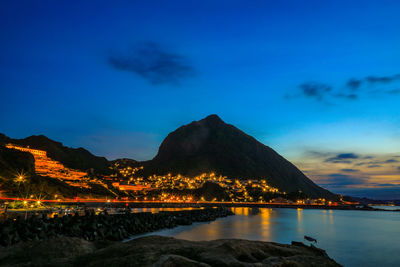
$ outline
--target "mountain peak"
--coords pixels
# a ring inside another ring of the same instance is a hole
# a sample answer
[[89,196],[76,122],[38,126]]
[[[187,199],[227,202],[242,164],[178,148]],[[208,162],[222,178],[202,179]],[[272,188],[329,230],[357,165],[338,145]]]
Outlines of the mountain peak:
[[212,114],[201,120],[185,125],[170,133],[163,141],[156,156],[145,164],[143,172],[144,176],[156,174],[163,175],[168,173],[195,176],[200,174],[213,172],[234,179],[266,179],[270,185],[286,192],[295,192],[299,189],[311,197],[331,197],[331,193],[319,187],[306,177],[302,172],[272,149],[235,127],[222,121],[218,115]]
[[224,123],[222,119],[216,114],[213,114],[209,115],[205,118],[200,121],[220,122]]

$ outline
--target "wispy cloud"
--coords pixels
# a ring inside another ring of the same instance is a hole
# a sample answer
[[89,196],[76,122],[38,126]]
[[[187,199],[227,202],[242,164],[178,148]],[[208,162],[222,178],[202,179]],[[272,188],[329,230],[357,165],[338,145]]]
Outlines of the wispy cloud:
[[294,98],[304,97],[327,103],[329,103],[335,99],[354,100],[358,100],[362,96],[374,96],[378,94],[389,95],[396,95],[400,94],[400,89],[395,89],[381,88],[381,85],[387,86],[391,84],[391,83],[400,82],[400,74],[397,74],[389,76],[380,76],[372,75],[361,78],[349,78],[343,87],[334,87],[326,83],[320,82],[306,82],[299,85],[300,90],[293,94],[286,94],[285,98],[289,99]]
[[187,59],[183,56],[177,53],[165,50],[165,48],[158,44],[153,42],[147,42],[136,45],[128,52],[115,54],[108,57],[108,64],[114,69],[133,73],[147,80],[154,85],[167,84],[179,85],[182,80],[195,74],[194,67],[189,64]]
[[396,75],[388,76],[369,76],[365,78],[365,80],[372,84],[383,83],[385,84],[400,80],[400,74],[394,74]]
[[349,88],[354,91],[356,90],[362,85],[363,81],[362,80],[354,79],[356,78],[352,78],[350,79],[349,79],[346,85]]
[[354,93],[346,94],[342,93],[338,93],[334,95],[334,97],[347,99],[350,100],[356,100],[358,99],[358,95]]
[[322,100],[324,96],[332,90],[332,89],[329,85],[321,83],[315,82],[307,82],[300,85],[299,86],[302,92],[305,96],[310,98],[314,98],[318,100]]
[[346,192],[351,192],[355,196],[354,192],[358,190],[365,189],[372,190],[382,188],[400,190],[400,168],[398,155],[388,154],[376,154],[378,155],[365,154],[354,151],[339,152],[319,150],[305,150],[302,158],[296,163],[300,168],[303,171],[318,184],[336,193],[346,194]]
[[383,166],[378,164],[372,164],[374,165],[369,165],[366,167],[371,168],[379,168]]
[[339,154],[338,154],[333,157],[332,157],[325,159],[325,162],[338,163],[351,163],[353,159],[358,159],[359,157],[357,154],[353,153],[341,153]]
[[357,169],[349,169],[345,168],[347,169],[341,169],[342,172],[359,172],[359,170]]
[[327,175],[326,174],[324,181],[321,183],[326,186],[335,187],[350,186],[361,185],[365,184],[368,179],[365,177],[358,177],[340,173],[332,173]]

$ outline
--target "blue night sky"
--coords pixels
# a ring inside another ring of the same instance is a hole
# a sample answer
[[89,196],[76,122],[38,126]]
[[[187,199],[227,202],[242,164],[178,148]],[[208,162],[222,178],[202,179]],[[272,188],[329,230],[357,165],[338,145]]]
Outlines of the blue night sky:
[[43,134],[72,147],[85,147],[93,153],[111,159],[126,157],[142,160],[151,159],[156,153],[159,145],[168,133],[180,126],[214,113],[271,147],[294,163],[318,184],[338,193],[379,198],[400,198],[400,33],[400,1],[182,1],[111,1],[56,1],[4,1],[0,1],[0,132],[14,138],[21,138],[34,134]]

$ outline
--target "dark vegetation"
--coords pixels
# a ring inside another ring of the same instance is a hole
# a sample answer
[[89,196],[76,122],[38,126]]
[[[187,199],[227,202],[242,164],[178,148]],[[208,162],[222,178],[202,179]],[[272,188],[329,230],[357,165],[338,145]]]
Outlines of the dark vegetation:
[[15,176],[19,172],[27,173],[28,174],[32,174],[35,172],[34,161],[34,157],[30,153],[6,148],[0,144],[0,176]]

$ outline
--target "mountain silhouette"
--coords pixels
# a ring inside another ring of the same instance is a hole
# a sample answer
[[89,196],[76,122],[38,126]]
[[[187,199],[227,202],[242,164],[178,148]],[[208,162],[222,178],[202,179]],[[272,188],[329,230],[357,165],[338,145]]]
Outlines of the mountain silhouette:
[[315,198],[320,197],[333,198],[335,195],[317,185],[307,177],[295,166],[272,149],[232,125],[227,124],[216,115],[211,115],[203,119],[185,125],[170,133],[161,144],[157,155],[151,161],[141,162],[144,167],[142,174],[146,176],[154,174],[163,175],[168,173],[192,176],[212,172],[235,179],[266,179],[269,185],[288,193],[292,192],[301,191],[310,197]]

